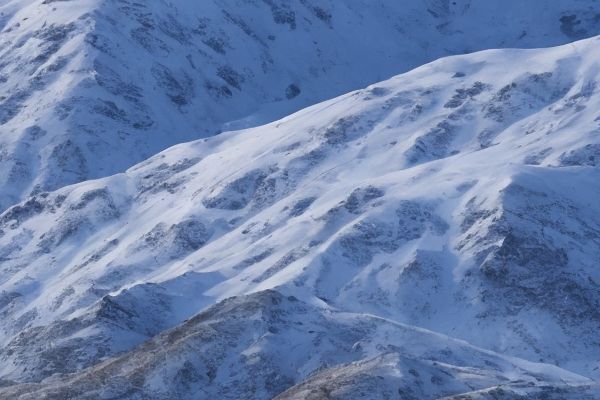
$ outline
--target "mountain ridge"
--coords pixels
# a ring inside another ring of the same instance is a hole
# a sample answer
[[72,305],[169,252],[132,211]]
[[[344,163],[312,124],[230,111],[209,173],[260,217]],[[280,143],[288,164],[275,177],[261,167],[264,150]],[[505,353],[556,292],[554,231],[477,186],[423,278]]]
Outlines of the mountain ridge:
[[515,1],[480,4],[472,1],[413,1],[401,4],[387,0],[376,3],[299,0],[290,3],[278,0],[237,2],[216,0],[198,3],[184,0],[146,4],[123,0],[48,1],[5,1],[0,5],[2,33],[0,88],[5,94],[0,103],[0,166],[8,172],[0,181],[0,207],[1,211],[29,196],[82,181],[116,174],[172,145],[224,131],[267,123],[299,109],[392,76],[442,56],[495,47],[545,47],[600,33],[600,26],[594,17],[600,13],[596,2],[585,0],[553,2],[551,7]]
[[[597,380],[598,272],[594,267],[600,239],[600,215],[593,199],[600,195],[598,175],[598,66],[593,56],[599,37],[555,48],[534,50],[497,50],[445,58],[361,90],[315,105],[274,123],[175,146],[117,175],[82,183],[32,197],[0,214],[1,300],[2,380],[42,383],[8,388],[0,395],[47,396],[75,379],[98,390],[108,388],[85,378],[101,361],[125,360],[138,345],[170,328],[177,330],[200,311],[221,300],[247,295],[272,290],[310,306],[359,315],[370,314],[434,331],[507,355],[560,367]],[[562,389],[560,379],[550,382],[540,381],[527,388],[497,379],[462,398],[516,398],[519,393],[594,398],[594,384]],[[276,394],[260,386],[265,399],[289,389],[289,396],[320,385],[330,374],[356,378],[355,369],[341,360],[318,376],[319,364],[311,364],[316,378],[303,381],[310,374],[278,383]],[[358,370],[384,368],[393,388],[395,370],[406,371],[404,361],[382,351],[352,361]],[[160,391],[148,375],[140,374],[141,383],[128,397]],[[271,343],[287,338],[271,331],[263,347],[244,349],[244,355],[271,351]],[[385,346],[391,339],[379,336],[368,339],[369,346]],[[290,310],[290,327],[306,318]],[[194,393],[195,372],[186,382]],[[502,381],[508,384],[504,393],[495,387]],[[326,355],[313,342],[316,356]],[[237,363],[239,353],[225,353]],[[446,396],[469,392],[455,390]]]
[[[399,395],[411,398],[433,398],[461,390],[466,393],[455,397],[465,399],[473,389],[500,395],[512,392],[546,395],[597,394],[600,389],[597,383],[553,367],[500,356],[425,330],[399,324],[369,315],[342,313],[305,304],[292,296],[284,296],[276,291],[269,290],[222,301],[176,328],[154,337],[131,354],[105,362],[79,375],[53,377],[40,386],[25,385],[6,388],[5,394],[19,399],[76,397],[84,399],[112,397],[190,398],[199,394],[224,398],[269,398],[293,384],[299,374],[301,382],[275,397],[279,399],[308,398],[391,397]],[[330,374],[337,368],[357,375],[356,380],[335,376],[326,383],[315,384],[321,374]],[[325,368],[307,377],[303,371],[315,364],[339,363],[339,359],[347,361],[340,366]],[[374,349],[377,336],[385,336],[389,340],[386,345]],[[240,348],[241,356],[238,360],[228,358],[231,348]],[[313,354],[297,350],[302,345],[321,349]],[[139,375],[150,378],[140,385]],[[348,361],[366,356],[361,362]],[[510,377],[518,371],[518,380]],[[382,376],[383,368],[391,370]],[[364,373],[372,375],[371,379],[365,378]],[[367,355],[380,354],[372,359]],[[227,371],[232,369],[234,373],[228,376]]]

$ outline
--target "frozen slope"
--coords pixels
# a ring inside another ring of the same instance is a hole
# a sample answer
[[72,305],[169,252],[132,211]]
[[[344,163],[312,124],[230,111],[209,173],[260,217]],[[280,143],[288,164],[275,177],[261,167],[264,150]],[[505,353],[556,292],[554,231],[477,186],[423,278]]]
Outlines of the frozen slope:
[[23,385],[0,389],[0,397],[15,399],[170,399],[174,400],[215,398],[224,399],[328,399],[436,399],[450,395],[462,400],[482,398],[476,396],[480,393],[490,393],[493,399],[519,399],[514,394],[553,400],[552,394],[559,395],[562,400],[591,400],[600,393],[600,387],[592,381],[552,366],[532,363],[495,354],[425,330],[399,324],[370,315],[342,313],[320,306],[306,304],[293,297],[269,290],[226,300],[203,312],[176,328],[157,336],[132,352],[71,376],[51,378],[42,385]]
[[[499,50],[445,58],[389,80],[309,108],[271,124],[175,146],[118,175],[36,195],[0,214],[0,376],[7,382],[37,382],[53,374],[94,368],[68,378],[54,377],[39,386],[20,386],[3,393],[24,393],[74,387],[71,378],[81,382],[92,397],[105,383],[88,379],[99,369],[133,387],[124,398],[135,398],[167,370],[190,385],[193,396],[196,375],[180,365],[203,371],[197,358],[204,345],[197,337],[219,337],[211,325],[188,335],[185,321],[220,300],[274,289],[309,306],[305,314],[291,310],[288,325],[298,326],[326,311],[378,318],[423,328],[505,356],[556,366],[595,380],[599,377],[600,279],[600,206],[596,200],[600,194],[600,109],[598,53],[600,37],[542,50]],[[386,347],[393,338],[374,335],[351,323],[348,332],[357,332],[356,340],[332,351],[320,346],[318,337],[301,350],[316,356],[312,363],[302,358],[276,386],[256,384],[262,399],[289,388],[292,397],[315,385],[341,375],[340,390],[363,375],[361,367],[380,372],[393,388],[414,358],[420,372],[431,374],[447,366],[431,366],[423,354],[392,348],[388,359]],[[249,335],[239,348],[225,338],[206,389],[215,394],[231,375],[242,376],[264,361],[271,371],[283,368],[283,362],[272,354],[289,347],[281,327],[242,322],[231,315],[237,326],[222,328],[231,333]],[[96,367],[98,362],[128,350],[172,327],[182,347],[159,356],[145,347]],[[595,393],[586,379],[565,390],[555,375],[547,386],[555,393]],[[493,398],[501,377],[472,387],[472,398]],[[507,400],[529,379],[517,373],[508,375]],[[267,334],[266,358],[253,358],[257,349],[250,345]],[[374,350],[345,358],[347,346],[363,346],[362,339]],[[128,356],[147,358],[150,367],[132,371]],[[459,376],[444,396],[468,392]],[[453,350],[439,362],[464,368],[472,361],[452,361]],[[253,308],[240,296],[241,308],[254,315]],[[330,351],[341,356],[325,362]]]
[[538,47],[556,45],[600,33],[600,8],[594,0],[558,0],[550,2],[413,0],[400,2],[393,0],[360,1],[272,0],[185,0],[144,2],[125,0],[83,0],[77,1],[1,0],[0,11],[0,168],[5,172],[0,178],[0,211],[32,194],[117,173],[172,145],[227,130],[262,124],[317,102],[357,89],[445,55],[499,47]]

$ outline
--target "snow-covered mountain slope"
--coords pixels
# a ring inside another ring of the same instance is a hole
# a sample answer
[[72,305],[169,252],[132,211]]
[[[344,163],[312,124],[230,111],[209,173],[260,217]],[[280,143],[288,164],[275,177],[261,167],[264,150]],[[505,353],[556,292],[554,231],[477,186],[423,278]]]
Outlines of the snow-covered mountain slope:
[[[285,296],[275,291],[264,291],[227,300],[194,317],[177,328],[160,335],[128,354],[101,364],[78,375],[47,381],[46,385],[25,385],[9,388],[0,395],[22,399],[120,399],[124,398],[177,399],[217,398],[222,399],[270,399],[279,394],[278,399],[379,399],[390,398],[427,399],[476,391],[516,390],[520,393],[563,393],[563,399],[584,397],[566,397],[565,392],[600,394],[600,388],[592,381],[548,365],[531,363],[498,355],[450,338],[369,315],[343,313],[304,303],[292,296]],[[323,370],[298,386],[285,390],[300,381],[318,367]]]
[[0,5],[0,159],[0,207],[2,211],[31,194],[117,173],[172,145],[218,132],[267,122],[301,108],[387,78],[442,56],[496,47],[537,47],[555,45],[600,33],[600,5],[594,0],[557,0],[549,2],[446,0],[351,0],[259,0],[188,0],[139,2],[124,0],[81,0],[77,1],[1,0]]
[[[89,379],[99,368],[142,391],[155,380],[159,371],[170,371],[193,388],[195,375],[169,363],[170,357],[197,366],[199,349],[193,343],[182,353],[165,350],[163,359],[143,347],[103,366],[94,366],[101,360],[129,350],[169,328],[188,329],[184,321],[219,300],[271,289],[315,307],[365,318],[364,313],[440,333],[501,354],[560,367],[589,378],[599,378],[600,258],[600,97],[598,90],[600,37],[555,48],[538,50],[499,50],[445,58],[379,84],[309,108],[271,124],[175,146],[121,174],[36,195],[0,214],[0,375],[5,381],[37,382],[55,373],[94,368],[67,378],[51,378],[40,386],[12,388],[5,392],[59,390],[81,384],[93,392],[100,383]],[[347,329],[367,336],[373,352],[332,361],[299,362],[277,389],[289,388],[294,397],[332,375],[354,379],[357,369],[380,370],[389,384],[416,358],[420,374],[435,373],[422,354],[402,353],[386,358],[390,338],[369,336],[358,325]],[[274,369],[285,367],[271,352],[271,340],[288,349],[289,333],[278,335],[277,326],[264,344],[251,319],[231,330],[247,330],[258,347],[231,344],[217,359],[219,379],[201,387],[213,394],[229,374],[250,374],[254,351],[266,351]],[[473,386],[471,398],[494,398],[500,377]],[[301,348],[317,360],[326,360],[327,351],[315,340],[314,346]],[[148,357],[148,369],[128,370],[128,357]],[[550,390],[593,394],[594,387],[560,388],[551,378]],[[507,397],[519,392],[518,373],[508,377]],[[465,392],[463,376],[453,381],[449,396]],[[306,316],[290,310],[292,324],[309,323]],[[466,368],[469,363],[441,362]],[[257,392],[271,384],[258,384]]]

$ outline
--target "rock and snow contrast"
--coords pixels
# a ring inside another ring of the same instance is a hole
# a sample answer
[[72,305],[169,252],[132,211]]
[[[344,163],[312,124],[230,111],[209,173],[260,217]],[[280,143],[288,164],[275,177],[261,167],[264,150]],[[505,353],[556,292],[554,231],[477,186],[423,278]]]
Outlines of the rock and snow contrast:
[[[600,32],[600,4],[590,0],[540,2],[506,1],[229,0],[136,2],[123,0],[0,0],[0,147],[0,314],[0,399],[296,399],[597,400],[600,396],[600,91],[600,36],[574,41]],[[490,47],[548,47],[528,50],[502,49],[436,58]]]
[[34,195],[0,214],[0,354],[1,398],[30,399],[184,399],[216,397],[226,399],[382,398],[423,399],[597,399],[600,395],[600,268],[600,97],[599,36],[559,47],[533,50],[495,50],[445,58],[385,81],[309,108],[272,123],[175,146],[119,174]]
[[555,0],[544,2],[513,0],[401,0],[178,0],[174,1],[90,0],[0,0],[0,167],[4,172],[0,178],[0,212],[34,194],[118,173],[170,146],[224,131],[267,123],[302,108],[391,77],[443,56],[493,48],[554,46],[600,33],[600,4],[595,0]]

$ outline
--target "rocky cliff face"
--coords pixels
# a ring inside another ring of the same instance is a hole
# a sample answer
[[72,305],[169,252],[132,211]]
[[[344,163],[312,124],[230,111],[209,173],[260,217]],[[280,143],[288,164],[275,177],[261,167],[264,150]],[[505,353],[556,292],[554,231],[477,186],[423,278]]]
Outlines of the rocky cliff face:
[[383,82],[306,109],[271,124],[175,146],[118,175],[38,194],[0,214],[0,341],[0,374],[6,386],[0,398],[196,398],[201,395],[225,398],[347,398],[357,393],[414,398],[597,398],[598,361],[600,225],[598,199],[599,120],[598,71],[595,55],[600,41],[596,38],[545,50],[500,50],[446,58]]
[[241,127],[253,126],[274,120],[300,108],[376,82],[445,55],[499,47],[539,47],[561,44],[600,32],[597,18],[600,8],[593,0],[561,0],[546,4],[516,1],[489,1],[484,4],[470,1],[349,1],[280,0],[135,2],[124,0],[43,1],[37,0],[12,0],[0,4],[0,168],[5,172],[0,179],[0,211],[30,196],[82,181],[115,174],[174,144]]

